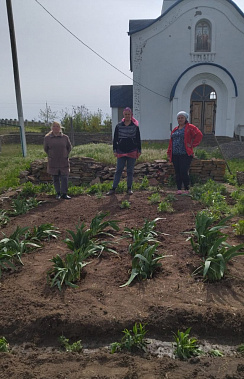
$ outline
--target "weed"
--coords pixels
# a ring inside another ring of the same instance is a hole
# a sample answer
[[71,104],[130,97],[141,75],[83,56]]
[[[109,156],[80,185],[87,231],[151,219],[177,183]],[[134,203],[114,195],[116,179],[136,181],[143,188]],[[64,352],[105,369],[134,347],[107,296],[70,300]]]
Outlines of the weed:
[[209,351],[209,355],[213,357],[223,357],[224,355],[220,350],[216,349],[211,349],[213,350]]
[[170,202],[172,202],[177,200],[176,196],[173,194],[169,194],[165,197],[165,201]]
[[124,335],[121,340],[120,342],[115,342],[110,345],[111,353],[114,353],[118,351],[125,350],[132,351],[141,350],[145,351],[146,349],[146,345],[148,344],[145,338],[145,336],[147,332],[145,328],[146,324],[144,325],[140,323],[135,323],[132,330],[124,329],[123,331]]
[[1,337],[0,340],[0,352],[9,352],[9,345],[5,337]]
[[149,186],[149,182],[147,176],[144,176],[140,184],[139,183],[139,188],[140,190],[144,190],[148,188]]
[[238,346],[237,351],[243,353],[244,353],[244,343],[242,343],[242,344]]
[[180,332],[179,329],[176,335],[174,332],[174,337],[175,341],[173,345],[175,346],[174,354],[179,358],[184,360],[189,358],[193,356],[197,356],[201,354],[203,352],[199,349],[198,345],[198,341],[197,339],[193,337],[189,337],[190,332],[192,328],[188,328],[185,332]]
[[170,175],[167,180],[167,183],[168,187],[174,187],[176,184],[176,180],[174,175]]
[[155,204],[160,203],[161,197],[159,193],[154,193],[148,197],[150,204]]
[[225,197],[226,193],[226,189],[224,185],[217,183],[210,179],[209,181],[204,184],[199,185],[195,185],[195,186],[191,188],[191,194],[193,199],[199,201],[210,209],[212,213],[219,217],[223,214],[229,214],[230,210],[226,202]]
[[209,155],[208,154],[205,150],[201,149],[196,149],[195,152],[195,154],[198,159],[205,160],[209,159]]
[[69,339],[65,338],[65,336],[60,336],[59,339],[60,344],[64,347],[66,352],[76,352],[80,353],[82,351],[83,347],[81,343],[81,340],[77,341],[72,344],[69,343]]
[[131,205],[129,201],[127,200],[125,200],[121,202],[120,207],[122,209],[129,209]]
[[173,213],[174,211],[174,210],[170,202],[168,201],[163,201],[159,203],[158,208],[157,208],[159,212]]
[[244,220],[239,220],[238,222],[232,225],[234,227],[234,231],[235,235],[243,236],[244,234]]
[[24,183],[22,188],[21,195],[21,196],[26,197],[34,196],[37,192],[37,188],[36,187],[33,183],[29,182],[25,182],[27,183]]
[[237,202],[234,207],[233,212],[234,210],[234,214],[239,215],[244,215],[244,193],[242,193],[237,201]]

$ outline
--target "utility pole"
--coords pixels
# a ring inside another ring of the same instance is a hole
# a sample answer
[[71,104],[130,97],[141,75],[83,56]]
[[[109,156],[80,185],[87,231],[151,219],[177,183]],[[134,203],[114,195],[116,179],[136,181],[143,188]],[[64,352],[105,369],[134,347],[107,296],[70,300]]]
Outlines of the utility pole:
[[21,141],[22,149],[23,156],[26,157],[27,153],[26,141],[23,112],[21,95],[20,84],[18,64],[17,53],[15,34],[12,7],[11,0],[6,0],[9,27],[11,47],[12,53],[13,68],[15,85],[16,98],[17,104],[18,116],[20,128]]

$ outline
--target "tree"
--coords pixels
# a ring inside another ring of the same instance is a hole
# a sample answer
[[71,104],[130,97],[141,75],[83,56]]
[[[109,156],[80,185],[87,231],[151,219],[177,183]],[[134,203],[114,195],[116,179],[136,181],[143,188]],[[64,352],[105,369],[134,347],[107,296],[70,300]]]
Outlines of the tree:
[[55,120],[57,116],[57,112],[54,112],[52,111],[50,105],[49,107],[46,101],[46,106],[45,110],[40,109],[39,115],[39,119],[44,122],[46,126],[47,126]]

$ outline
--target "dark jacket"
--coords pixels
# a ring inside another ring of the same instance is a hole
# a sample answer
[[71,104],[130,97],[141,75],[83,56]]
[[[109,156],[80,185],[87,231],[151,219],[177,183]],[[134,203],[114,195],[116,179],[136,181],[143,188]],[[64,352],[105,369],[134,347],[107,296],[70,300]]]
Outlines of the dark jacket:
[[52,132],[47,134],[44,138],[44,151],[48,154],[48,159],[47,172],[52,175],[58,175],[60,171],[61,175],[68,175],[70,170],[69,160],[68,156],[72,148],[71,143],[68,136],[62,133],[56,137]]
[[113,141],[113,150],[116,152],[128,153],[133,151],[138,150],[139,153],[141,153],[141,144],[140,131],[138,126],[136,126],[132,121],[130,125],[126,126],[123,121],[118,124],[117,125],[115,129]]

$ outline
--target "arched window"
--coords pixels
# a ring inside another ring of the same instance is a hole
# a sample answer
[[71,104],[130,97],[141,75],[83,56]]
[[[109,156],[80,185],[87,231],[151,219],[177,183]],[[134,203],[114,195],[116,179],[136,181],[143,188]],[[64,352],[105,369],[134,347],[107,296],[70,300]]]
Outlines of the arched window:
[[211,29],[210,24],[206,21],[201,20],[196,24],[195,33],[195,51],[198,52],[210,52],[211,50]]

